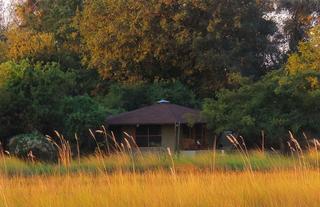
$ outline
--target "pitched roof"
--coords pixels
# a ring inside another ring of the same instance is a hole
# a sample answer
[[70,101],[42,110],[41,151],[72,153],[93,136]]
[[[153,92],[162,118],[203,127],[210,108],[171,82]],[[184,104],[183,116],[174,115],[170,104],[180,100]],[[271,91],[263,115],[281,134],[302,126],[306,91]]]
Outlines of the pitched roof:
[[191,121],[195,123],[205,123],[200,117],[200,111],[198,110],[169,103],[159,103],[156,104],[120,114],[118,115],[108,117],[106,121],[108,125],[125,125],[148,124],[172,124],[180,122],[181,123],[188,123]]

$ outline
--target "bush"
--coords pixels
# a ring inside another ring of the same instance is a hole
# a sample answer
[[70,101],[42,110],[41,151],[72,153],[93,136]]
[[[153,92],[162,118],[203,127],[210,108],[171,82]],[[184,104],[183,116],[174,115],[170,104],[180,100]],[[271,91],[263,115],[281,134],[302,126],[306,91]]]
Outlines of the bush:
[[38,131],[43,134],[47,134],[52,135],[53,131],[57,130],[70,140],[74,140],[74,134],[76,133],[84,140],[89,138],[86,135],[89,128],[95,128],[103,124],[104,120],[109,112],[98,102],[88,95],[79,95],[82,87],[77,84],[77,78],[82,78],[81,74],[77,73],[72,70],[65,71],[56,63],[32,63],[26,59],[20,62],[7,62],[0,65],[0,138],[7,139],[18,134],[29,133],[33,131]]
[[76,132],[79,139],[82,151],[86,151],[94,149],[96,145],[91,141],[94,141],[90,138],[89,129],[94,130],[101,127],[104,123],[105,119],[111,112],[97,101],[89,96],[87,95],[83,95],[85,96],[65,97],[61,106],[61,111],[65,114],[62,120],[62,125],[64,126],[63,133],[71,142],[75,141],[74,137]]
[[11,138],[8,145],[9,152],[14,155],[21,158],[28,158],[28,154],[31,150],[34,157],[35,155],[36,160],[47,161],[53,161],[57,159],[57,151],[53,145],[42,135],[36,132],[34,133],[17,135],[17,136]]
[[261,80],[254,83],[248,82],[243,82],[238,89],[225,89],[219,92],[217,100],[211,99],[205,101],[203,113],[207,119],[210,127],[214,129],[216,133],[220,133],[226,130],[235,130],[241,134],[251,146],[256,145],[260,146],[261,134],[262,129],[266,135],[267,145],[275,147],[283,144],[282,140],[287,138],[289,129],[298,135],[304,132],[314,135],[319,135],[320,131],[320,72],[310,71],[297,73],[293,75],[289,75],[282,71],[275,71],[267,75]]
[[59,110],[63,97],[72,95],[75,87],[75,74],[71,72],[64,72],[57,63],[48,63],[44,65],[40,63],[33,64],[26,60],[24,60],[18,63],[12,62],[7,62],[0,65],[0,137],[5,138],[13,136],[20,133],[30,132],[35,130],[45,133],[54,129],[61,129],[61,118],[63,115]]

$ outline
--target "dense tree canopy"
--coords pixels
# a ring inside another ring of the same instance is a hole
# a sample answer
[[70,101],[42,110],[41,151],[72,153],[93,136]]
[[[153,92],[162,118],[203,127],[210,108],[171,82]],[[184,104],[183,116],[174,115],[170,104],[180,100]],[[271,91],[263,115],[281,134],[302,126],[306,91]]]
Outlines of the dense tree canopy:
[[[65,67],[80,67],[80,42],[78,32],[76,28],[76,24],[73,19],[77,11],[81,8],[82,2],[81,0],[43,0],[39,1],[29,0],[22,4],[18,4],[16,10],[16,23],[9,30],[7,36],[9,40],[9,48],[8,55],[10,59],[20,60],[28,57],[37,60],[55,61],[58,62]],[[49,47],[47,51],[44,47]]]
[[274,27],[273,23],[262,18],[263,14],[256,1],[252,0],[239,1],[235,0],[227,1],[206,1],[202,0],[190,1],[179,0],[171,1],[164,0],[138,1],[96,0],[98,1],[85,1],[82,13],[79,17],[80,27],[80,33],[83,39],[85,51],[85,61],[92,67],[97,69],[104,78],[126,82],[143,81],[152,82],[158,80],[166,80],[175,79],[194,87],[203,95],[223,86],[229,71],[239,71],[246,75],[260,76],[263,72],[264,62],[268,44],[268,36],[274,32]]
[[[51,64],[41,65],[40,63],[33,65],[26,61],[23,61],[18,64],[11,62],[4,63],[0,65],[0,89],[2,93],[0,93],[1,118],[1,127],[0,131],[1,137],[6,137],[17,131],[32,131],[34,130],[45,131],[49,130],[48,127],[52,129],[59,128],[57,124],[60,123],[59,116],[60,118],[58,107],[62,96],[71,95],[75,86],[75,78],[74,73],[70,72],[64,73],[57,64]],[[13,126],[15,130],[11,130]]]
[[172,103],[192,107],[198,107],[200,103],[196,99],[195,94],[188,88],[179,82],[157,82],[159,83],[148,84],[150,85],[141,84],[129,85],[125,85],[113,84],[106,95],[102,97],[102,101],[107,108],[114,109],[114,113],[131,110],[148,105],[154,104],[158,101],[162,99],[168,100]]
[[279,146],[287,140],[289,130],[295,133],[305,132],[317,137],[320,133],[320,108],[318,103],[320,100],[320,73],[313,71],[306,71],[297,73],[293,75],[289,75],[282,71],[276,71],[265,76],[262,80],[255,83],[246,81],[242,81],[240,88],[235,90],[222,90],[219,94],[217,100],[207,100],[204,106],[204,115],[208,120],[209,123],[218,134],[226,130],[233,130],[241,134],[251,146],[260,143],[261,137],[261,131],[264,130],[268,146]]
[[22,133],[28,133],[36,131],[46,134],[52,134],[54,130],[58,130],[71,140],[74,140],[74,135],[76,132],[81,139],[81,143],[88,138],[88,128],[96,128],[103,124],[104,119],[109,113],[107,109],[92,98],[86,95],[82,95],[78,93],[77,81],[77,73],[72,71],[63,71],[58,63],[49,63],[43,64],[39,62],[34,64],[24,60],[17,63],[13,62],[8,62],[0,64],[0,133],[1,139],[6,138]]
[[[134,109],[154,103],[160,99],[167,99],[171,102],[200,109],[204,101],[203,110],[213,130],[218,133],[231,129],[237,131],[246,137],[253,146],[261,130],[265,130],[270,145],[278,145],[289,129],[296,132],[306,131],[315,134],[320,132],[318,120],[320,55],[319,44],[320,40],[319,23],[319,2],[315,0],[277,0],[273,1],[239,0],[88,0],[25,0],[15,5],[13,19],[8,22],[1,21],[4,17],[0,15],[0,138],[8,138],[20,133],[30,133],[34,131],[49,134],[56,129],[72,139],[75,133],[84,138],[88,137],[88,128],[94,128],[102,124],[106,116]],[[275,4],[278,11],[285,10],[289,11],[288,21],[282,22],[284,27],[277,27],[267,14],[274,9]],[[281,47],[275,34],[284,34],[290,49],[284,56],[289,58],[284,66],[280,60],[287,60],[278,55]],[[85,146],[87,142],[80,142]]]
[[38,60],[50,60],[52,55],[56,52],[55,40],[51,33],[40,33],[32,32],[28,30],[20,29],[16,28],[11,30],[7,32],[7,42],[8,46],[6,55],[8,59],[20,60],[26,58],[34,58]]

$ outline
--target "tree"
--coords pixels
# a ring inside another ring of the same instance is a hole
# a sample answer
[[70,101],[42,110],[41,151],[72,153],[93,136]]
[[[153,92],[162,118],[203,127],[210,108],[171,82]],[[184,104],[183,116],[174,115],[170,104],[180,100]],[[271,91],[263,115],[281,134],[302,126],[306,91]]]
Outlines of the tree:
[[[223,77],[215,77],[224,80],[223,84],[217,89],[227,86],[228,84],[229,75],[235,73],[240,72],[240,74],[249,77],[258,78],[266,72],[268,68],[267,59],[268,56],[273,56],[277,49],[270,41],[268,37],[273,34],[276,30],[274,22],[267,20],[263,18],[264,4],[257,1],[245,0],[247,1],[217,1],[213,11],[213,15],[208,26],[208,34],[204,39],[195,42],[199,47],[199,67],[198,71],[206,71],[200,79],[195,79],[192,81],[205,80],[210,83],[215,80],[213,76],[212,70],[226,71]],[[215,90],[213,88],[206,89],[211,92]],[[209,66],[211,70],[204,70]],[[203,52],[202,48],[207,48]],[[206,85],[200,86],[206,88]]]
[[6,54],[7,58],[15,60],[21,60],[25,58],[31,58],[37,60],[46,61],[50,61],[53,57],[56,51],[55,39],[52,33],[39,33],[33,32],[19,28],[13,29],[12,27],[7,33],[7,39],[6,43],[8,45]]
[[194,1],[174,0],[148,0],[138,1],[99,0],[85,2],[81,13],[78,18],[80,32],[84,46],[84,62],[88,63],[91,68],[97,68],[104,78],[130,83],[142,81],[151,83],[160,80],[179,80],[184,84],[193,87],[198,95],[205,96],[212,93],[212,91],[224,86],[229,71],[240,71],[244,74],[258,76],[264,73],[265,64],[265,57],[267,52],[268,36],[274,32],[275,28],[273,24],[263,18],[263,13],[256,1],[252,0],[239,1],[235,0],[226,1],[218,0],[211,1],[199,0]]
[[[35,61],[53,61],[57,62],[64,67],[81,68],[80,56],[80,45],[78,32],[73,18],[80,7],[81,10],[82,0],[43,0],[39,1],[33,0],[28,0],[16,5],[16,19],[17,24],[12,24],[7,35],[9,42],[9,57],[18,60],[32,57]],[[39,45],[50,46],[49,50],[43,50],[43,47],[36,47]],[[25,46],[26,49],[21,51],[21,46]],[[51,40],[45,40],[44,37],[49,38]],[[25,39],[31,36],[31,39]]]
[[65,135],[66,138],[70,140],[70,143],[75,144],[75,133],[79,139],[78,140],[81,150],[86,152],[94,150],[96,147],[88,130],[91,129],[94,131],[99,128],[104,124],[106,117],[112,113],[112,110],[108,109],[99,102],[91,97],[87,95],[81,96],[70,96],[64,97],[60,105],[60,111],[65,115],[61,120],[63,128],[61,132]]
[[3,0],[0,0],[0,35],[2,31],[3,31],[5,23],[5,5]]
[[84,95],[79,92],[77,81],[77,73],[73,71],[64,71],[59,64],[51,62],[49,63],[33,63],[27,60],[23,60],[19,62],[8,62],[0,64],[0,137],[6,139],[18,134],[29,133],[36,131],[46,134],[52,134],[54,130],[61,132],[70,140],[74,140],[74,134],[77,133],[81,141],[88,139],[88,129],[98,127],[102,125],[106,116],[111,113],[106,108],[93,98],[88,95]]
[[166,99],[172,103],[192,107],[198,107],[199,105],[192,90],[183,85],[179,82],[157,82],[159,83],[147,84],[123,85],[116,84],[112,84],[106,96],[100,97],[101,101],[108,109],[112,109],[111,113],[116,113],[133,110],[144,106],[154,104],[158,101],[162,99]]
[[32,64],[25,60],[18,63],[10,62],[2,63],[0,66],[0,93],[0,136],[3,138],[7,138],[20,133],[39,131],[45,133],[51,132],[55,129],[61,129],[61,118],[65,115],[60,112],[59,108],[62,98],[72,94],[75,87],[75,75],[71,72],[63,72],[58,64],[54,63],[40,64],[42,63]]
[[207,119],[209,124],[217,134],[227,130],[233,130],[241,134],[245,139],[249,146],[260,146],[261,134],[261,130],[264,130],[267,137],[267,146],[272,147],[278,147],[287,140],[289,130],[297,134],[304,132],[317,136],[320,134],[320,108],[318,103],[320,100],[320,73],[317,71],[304,71],[293,74],[288,74],[284,71],[276,71],[268,74],[261,80],[254,83],[243,81],[238,89],[225,89],[220,92],[217,100],[213,99],[208,99],[204,105],[203,110],[203,114]]
[[54,130],[62,130],[64,126],[61,123],[65,114],[60,111],[60,106],[64,97],[73,95],[75,86],[75,74],[71,72],[64,72],[57,63],[49,63],[45,64],[39,63],[33,64],[25,60],[18,63],[11,62],[7,62],[0,65],[0,72],[1,76],[0,85],[0,89],[2,92],[0,95],[0,105],[1,123],[0,136],[3,138],[7,138],[17,134],[35,131],[39,131],[43,133],[50,133]]
[[289,56],[288,62],[286,66],[286,69],[291,73],[295,73],[301,71],[305,71],[309,70],[320,71],[320,58],[319,60],[320,54],[320,26],[316,26],[309,31],[309,36],[307,41],[300,42],[299,46],[298,47],[298,52],[294,53]]
[[5,34],[6,26],[6,11],[5,4],[3,0],[0,0],[0,63],[5,60],[6,46],[5,42],[4,44],[5,37],[4,32]]
[[320,11],[320,2],[317,0],[278,0],[278,10],[284,9],[288,10],[291,16],[285,23],[284,30],[289,42],[289,48],[291,52],[296,52],[298,49],[299,42],[303,40],[306,36],[308,31],[312,26],[315,21],[317,21],[318,17],[317,13]]
[[[63,71],[71,71],[75,73],[78,84],[77,91],[79,95],[89,94],[91,95],[96,94],[101,84],[101,79],[96,70],[88,70],[81,64],[80,43],[79,34],[77,28],[77,22],[73,20],[77,12],[82,8],[82,0],[29,0],[15,5],[15,10],[16,20],[11,23],[8,29],[5,33],[5,37],[2,45],[0,44],[0,53],[3,51],[5,57],[10,60],[19,61],[28,58],[32,63],[43,62],[57,62]],[[1,52],[1,46],[4,48]]]

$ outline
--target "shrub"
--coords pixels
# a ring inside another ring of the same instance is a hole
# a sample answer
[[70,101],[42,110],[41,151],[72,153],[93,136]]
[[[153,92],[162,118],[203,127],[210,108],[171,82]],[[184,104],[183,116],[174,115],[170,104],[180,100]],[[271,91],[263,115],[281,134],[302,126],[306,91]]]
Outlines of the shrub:
[[40,133],[34,132],[34,133],[18,135],[11,138],[8,145],[9,152],[14,155],[21,158],[28,158],[28,155],[31,150],[33,152],[31,153],[35,156],[36,160],[49,161],[53,161],[57,159],[57,152],[54,146],[42,135]]
[[91,150],[95,148],[95,144],[91,141],[94,141],[90,138],[89,129],[93,129],[94,130],[101,127],[104,123],[105,119],[111,112],[101,104],[97,101],[88,95],[83,95],[85,96],[65,97],[60,109],[64,115],[62,120],[63,130],[62,133],[72,142],[76,141],[74,140],[75,132],[80,140],[81,151],[86,151]]
[[34,131],[38,131],[43,134],[47,134],[52,135],[53,131],[57,130],[71,140],[74,140],[74,134],[76,133],[82,138],[87,139],[86,135],[89,128],[95,128],[103,124],[104,119],[110,112],[97,101],[93,98],[87,95],[79,95],[84,87],[77,83],[78,78],[83,78],[83,74],[70,69],[66,71],[61,68],[59,64],[53,62],[44,64],[42,63],[32,63],[26,59],[19,62],[7,62],[0,65],[0,138],[6,139],[13,136]]
[[75,74],[72,72],[64,72],[57,63],[49,63],[45,64],[39,63],[33,64],[26,60],[24,60],[18,63],[12,62],[0,63],[0,137],[4,138],[13,136],[20,133],[30,132],[36,130],[45,133],[53,129],[58,129],[62,128],[61,124],[61,118],[63,115],[59,110],[60,104],[62,103],[63,97],[72,95],[75,87]]
[[293,75],[289,75],[282,71],[275,71],[267,75],[261,80],[254,83],[244,81],[238,89],[225,89],[219,92],[217,99],[209,99],[205,102],[203,113],[211,127],[216,133],[220,133],[226,130],[234,130],[243,135],[247,142],[252,145],[260,145],[261,135],[261,130],[265,131],[268,146],[279,146],[288,135],[288,129],[298,135],[304,132],[315,135],[320,134],[320,108],[319,104],[320,100],[320,72],[312,71],[300,72]]

